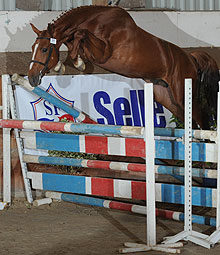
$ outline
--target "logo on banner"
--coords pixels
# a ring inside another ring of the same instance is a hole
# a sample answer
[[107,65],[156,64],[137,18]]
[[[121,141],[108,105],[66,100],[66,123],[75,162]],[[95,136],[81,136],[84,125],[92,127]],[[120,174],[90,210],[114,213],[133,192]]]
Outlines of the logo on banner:
[[[64,111],[57,107],[52,104],[46,100],[40,97],[36,101],[30,102],[33,110],[34,118],[35,120],[52,121],[60,121],[65,119],[65,120],[74,122],[74,117],[70,115],[65,113]],[[57,98],[71,107],[75,106],[74,105],[74,101],[69,100],[60,95],[56,90],[50,82],[50,84],[45,92],[47,92]]]

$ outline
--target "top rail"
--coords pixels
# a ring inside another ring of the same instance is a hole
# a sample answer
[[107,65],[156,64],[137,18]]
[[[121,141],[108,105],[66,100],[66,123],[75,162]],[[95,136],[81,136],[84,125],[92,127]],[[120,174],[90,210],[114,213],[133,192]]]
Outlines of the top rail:
[[[0,128],[13,128],[34,130],[51,131],[57,131],[79,133],[86,133],[107,134],[127,136],[132,136],[142,138],[144,137],[144,127],[124,126],[118,126],[97,124],[75,123],[55,122],[45,121],[23,120],[0,119]],[[173,140],[181,138],[184,136],[184,130],[180,129],[164,128],[155,128],[154,136],[156,140]],[[193,130],[192,136],[196,139],[208,139],[212,141],[216,141],[217,137],[216,131],[200,130]]]
[[5,128],[31,129],[35,130],[52,131],[72,132],[75,133],[91,133],[119,135],[136,136],[142,136],[143,138],[144,131],[144,127],[122,126],[105,125],[97,124],[89,124],[71,123],[59,122],[41,121],[19,120],[5,120],[1,119],[0,122],[0,127]]

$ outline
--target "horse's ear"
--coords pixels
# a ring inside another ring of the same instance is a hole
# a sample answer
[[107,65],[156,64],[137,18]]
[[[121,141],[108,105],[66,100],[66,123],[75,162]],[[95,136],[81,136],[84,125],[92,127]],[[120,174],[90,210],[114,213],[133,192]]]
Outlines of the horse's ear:
[[30,24],[31,26],[33,31],[39,36],[41,32],[41,31],[36,28],[31,22]]
[[53,36],[53,31],[54,25],[50,23],[48,23],[48,25],[47,30],[51,37]]

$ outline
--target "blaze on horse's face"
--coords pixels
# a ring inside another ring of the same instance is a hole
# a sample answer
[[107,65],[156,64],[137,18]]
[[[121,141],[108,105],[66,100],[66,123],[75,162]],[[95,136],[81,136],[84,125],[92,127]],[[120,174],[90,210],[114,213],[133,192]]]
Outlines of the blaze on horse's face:
[[52,68],[58,63],[59,59],[59,47],[57,46],[56,39],[52,38],[50,34],[45,30],[46,31],[39,31],[32,23],[31,25],[32,29],[37,35],[38,36],[35,42],[32,46],[32,59],[30,63],[28,74],[29,83],[34,87],[38,86],[41,82],[41,78]]

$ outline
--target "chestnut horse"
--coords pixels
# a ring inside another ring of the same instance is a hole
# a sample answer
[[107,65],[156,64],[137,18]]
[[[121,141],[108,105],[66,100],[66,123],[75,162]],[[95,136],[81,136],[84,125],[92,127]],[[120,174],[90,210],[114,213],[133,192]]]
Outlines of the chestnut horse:
[[[74,66],[83,71],[88,61],[109,71],[131,78],[141,78],[148,82],[153,82],[154,86],[154,97],[156,101],[160,103],[173,113],[178,118],[183,121],[184,117],[184,78],[192,78],[193,82],[193,127],[196,128],[198,124],[202,129],[210,129],[209,120],[212,111],[216,116],[216,99],[218,87],[219,75],[217,64],[208,54],[200,52],[189,54],[177,46],[159,38],[145,31],[136,25],[134,21],[126,11],[118,7],[98,6],[86,6],[78,8],[72,9],[64,13],[56,20],[49,24],[46,30],[40,31],[31,23],[33,31],[37,34],[37,38],[32,48],[33,53],[28,74],[29,81],[32,86],[36,86],[40,84],[42,78],[50,69],[54,67],[58,70],[62,64],[59,61],[59,49],[62,44],[66,45]],[[201,100],[207,102],[201,105]]]

